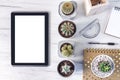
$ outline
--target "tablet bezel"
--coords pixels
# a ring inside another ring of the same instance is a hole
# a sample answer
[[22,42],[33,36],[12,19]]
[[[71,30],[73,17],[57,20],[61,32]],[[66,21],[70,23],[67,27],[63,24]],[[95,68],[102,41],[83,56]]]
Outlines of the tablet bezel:
[[[40,65],[47,66],[48,64],[48,59],[49,45],[48,46],[49,37],[48,32],[49,34],[49,24],[48,26],[49,22],[49,16],[48,12],[12,12],[11,15],[11,64],[14,65]],[[15,16],[17,15],[27,15],[31,16],[29,15],[33,16],[36,15],[45,16],[45,24],[44,22],[45,26],[45,30],[44,28],[45,32],[45,37],[44,35],[45,40],[45,44],[44,42],[45,45],[45,49],[44,47],[45,52],[44,50],[45,54],[44,52],[45,56],[44,55],[45,62],[43,63],[39,62],[41,63],[16,63],[15,60]]]

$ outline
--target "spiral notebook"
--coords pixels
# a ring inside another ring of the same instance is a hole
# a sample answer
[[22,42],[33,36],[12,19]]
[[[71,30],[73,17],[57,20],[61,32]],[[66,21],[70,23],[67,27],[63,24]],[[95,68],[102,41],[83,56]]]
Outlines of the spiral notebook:
[[110,35],[116,37],[120,38],[120,7],[114,7],[112,10],[108,23],[106,28],[105,33]]
[[[101,48],[97,49],[92,48],[88,49],[84,49],[84,55],[83,53],[84,58],[83,63],[84,61],[83,68],[83,80],[120,80],[120,49],[99,49]],[[110,57],[111,57],[114,62],[115,68],[113,73],[107,77],[103,78],[101,78],[97,76],[93,73],[91,69],[92,67],[91,68],[92,61],[99,55],[106,55]]]

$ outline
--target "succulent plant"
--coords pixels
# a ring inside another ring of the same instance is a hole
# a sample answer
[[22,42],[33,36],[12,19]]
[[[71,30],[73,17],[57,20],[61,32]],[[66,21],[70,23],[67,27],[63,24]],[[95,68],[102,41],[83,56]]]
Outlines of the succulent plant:
[[111,66],[108,61],[101,61],[100,63],[99,61],[98,68],[99,70],[103,72],[107,72],[111,70]]
[[91,0],[92,6],[94,6],[98,4],[100,4],[101,0]]
[[64,22],[60,24],[59,29],[60,34],[64,37],[68,37],[67,38],[72,36],[72,34],[73,36],[76,30],[75,24],[72,22],[68,21],[64,21]]
[[75,69],[75,68],[74,64],[70,61],[66,60],[62,60],[64,61],[60,62],[57,69],[58,69],[59,74],[63,76],[63,77],[67,77],[71,76]]
[[63,3],[62,8],[62,12],[66,15],[71,15],[69,14],[73,13],[74,9],[74,7],[72,3],[73,2],[68,1],[70,2],[67,2]]
[[62,66],[62,71],[60,72],[67,74],[71,72],[70,68],[72,67],[70,66],[69,65],[65,63],[66,64]]
[[63,56],[70,57],[68,56],[72,55],[73,51],[73,46],[70,44],[63,44],[61,48],[61,52]]
[[106,0],[91,0],[92,6],[94,6],[100,4],[106,3]]

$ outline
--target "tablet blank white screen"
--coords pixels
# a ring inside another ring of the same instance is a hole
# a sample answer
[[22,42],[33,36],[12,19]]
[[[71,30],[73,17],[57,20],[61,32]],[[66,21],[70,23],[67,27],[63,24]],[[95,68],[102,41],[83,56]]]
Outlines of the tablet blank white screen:
[[45,46],[44,42],[45,44],[45,38],[44,40],[45,32],[45,23],[44,25],[45,21],[45,16],[33,15],[16,15],[15,18],[15,63],[44,63],[45,61],[45,52],[44,50]]

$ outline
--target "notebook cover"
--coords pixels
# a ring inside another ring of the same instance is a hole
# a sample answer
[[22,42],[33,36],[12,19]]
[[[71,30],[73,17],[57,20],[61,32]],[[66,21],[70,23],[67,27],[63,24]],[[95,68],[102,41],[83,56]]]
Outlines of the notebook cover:
[[111,12],[109,20],[105,30],[105,34],[107,34],[114,37],[120,38],[120,8],[118,7],[114,7]]
[[[120,50],[118,49],[85,49],[84,52],[83,56],[84,54],[84,58],[83,63],[84,61],[83,68],[83,80],[120,80]],[[110,56],[113,60],[115,64],[115,69],[113,73],[111,73],[113,74],[108,77],[104,78],[100,78],[93,74],[91,70],[91,63],[94,58],[99,55],[101,54],[104,54]]]

